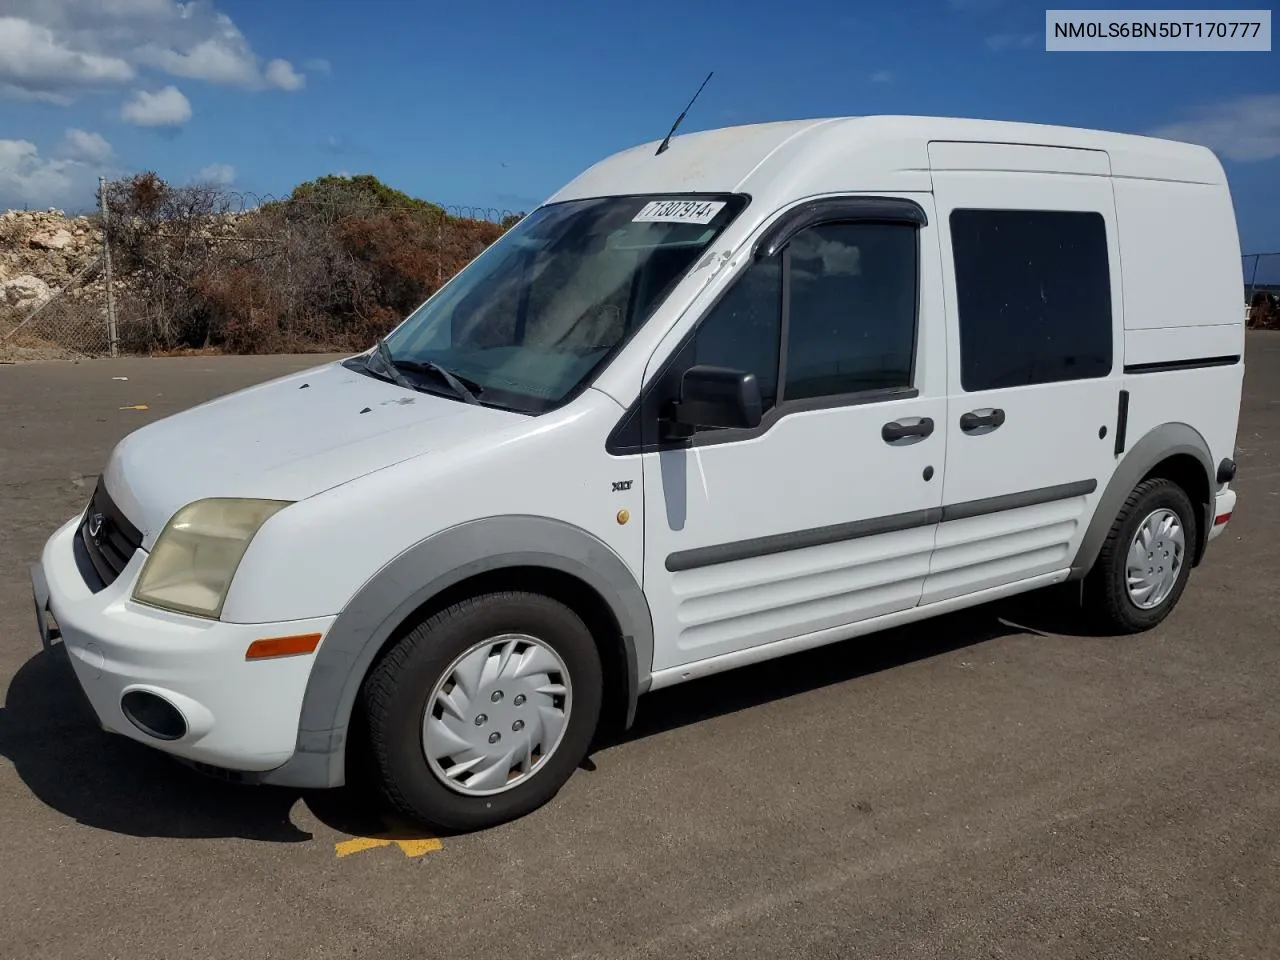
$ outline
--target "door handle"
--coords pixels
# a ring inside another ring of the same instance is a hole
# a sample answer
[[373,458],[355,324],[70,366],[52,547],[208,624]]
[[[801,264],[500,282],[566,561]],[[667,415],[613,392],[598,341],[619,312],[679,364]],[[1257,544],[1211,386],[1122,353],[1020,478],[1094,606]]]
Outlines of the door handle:
[[931,435],[934,429],[934,421],[929,417],[922,418],[906,418],[884,424],[882,428],[882,437],[885,442],[891,444],[904,445],[917,442]]
[[960,419],[960,427],[963,432],[973,434],[990,432],[1000,427],[1005,421],[1005,412],[1001,409],[993,408],[974,411],[963,414]]

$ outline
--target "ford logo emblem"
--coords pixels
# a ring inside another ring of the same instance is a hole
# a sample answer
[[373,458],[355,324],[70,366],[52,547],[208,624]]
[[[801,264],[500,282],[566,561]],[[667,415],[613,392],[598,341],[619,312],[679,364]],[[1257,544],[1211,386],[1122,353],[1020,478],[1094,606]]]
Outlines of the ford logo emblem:
[[88,524],[88,531],[91,537],[96,538],[100,533],[104,520],[104,515],[100,512],[95,512],[90,516]]

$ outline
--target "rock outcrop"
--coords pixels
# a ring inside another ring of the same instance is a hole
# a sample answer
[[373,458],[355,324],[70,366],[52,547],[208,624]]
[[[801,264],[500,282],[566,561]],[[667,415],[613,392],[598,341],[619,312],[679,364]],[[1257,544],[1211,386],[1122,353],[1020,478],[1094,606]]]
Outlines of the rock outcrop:
[[26,274],[0,282],[0,305],[11,307],[35,307],[51,298],[53,294],[48,284],[42,279],[34,275]]
[[101,258],[101,231],[90,217],[67,217],[57,209],[42,211],[10,211],[0,214],[0,308],[34,308],[76,282],[77,278]]

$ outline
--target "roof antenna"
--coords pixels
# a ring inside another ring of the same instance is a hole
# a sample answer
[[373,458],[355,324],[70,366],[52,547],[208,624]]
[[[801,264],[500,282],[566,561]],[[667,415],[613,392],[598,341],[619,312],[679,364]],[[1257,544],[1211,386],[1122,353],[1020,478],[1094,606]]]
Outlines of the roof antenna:
[[670,141],[691,107],[707,84],[713,74],[713,71],[708,73],[702,84],[689,103],[677,118],[670,130],[655,153],[655,156],[659,155],[668,149]]

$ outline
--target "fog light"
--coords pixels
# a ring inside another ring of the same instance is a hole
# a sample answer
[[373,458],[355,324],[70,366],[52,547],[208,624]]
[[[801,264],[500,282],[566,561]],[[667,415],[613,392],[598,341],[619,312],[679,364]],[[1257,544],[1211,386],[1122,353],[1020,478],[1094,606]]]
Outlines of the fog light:
[[171,741],[180,739],[187,733],[187,722],[181,712],[173,705],[158,695],[145,691],[135,690],[127,693],[122,697],[121,708],[124,715],[136,728],[151,737],[162,740]]

